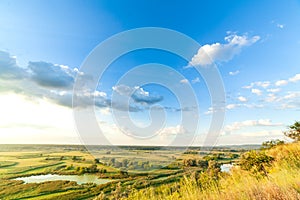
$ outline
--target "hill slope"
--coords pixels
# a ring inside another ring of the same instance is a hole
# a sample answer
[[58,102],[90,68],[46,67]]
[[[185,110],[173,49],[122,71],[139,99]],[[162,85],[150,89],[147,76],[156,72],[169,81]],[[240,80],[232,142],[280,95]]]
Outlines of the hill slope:
[[221,199],[228,200],[246,200],[250,199],[267,200],[285,200],[300,199],[300,143],[291,143],[293,144],[288,144],[277,146],[265,151],[268,156],[272,156],[274,160],[271,165],[266,168],[268,175],[266,176],[241,169],[240,167],[236,167],[231,170],[231,174],[221,173],[216,177],[214,177],[207,173],[201,173],[196,179],[194,174],[190,177],[186,177],[179,183],[174,183],[153,188],[149,188],[137,191],[135,190],[131,192],[127,199],[134,200],[147,200],[151,199],[155,200],[162,199],[170,199],[174,200],[179,199],[197,200],[202,199],[213,199],[217,200]]

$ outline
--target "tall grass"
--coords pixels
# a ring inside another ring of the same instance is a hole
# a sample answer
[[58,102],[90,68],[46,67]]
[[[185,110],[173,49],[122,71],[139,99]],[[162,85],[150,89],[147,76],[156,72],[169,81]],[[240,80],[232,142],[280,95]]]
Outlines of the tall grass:
[[212,180],[210,176],[201,175],[201,179],[197,180],[191,177],[185,177],[180,182],[161,186],[155,188],[153,187],[141,190],[135,190],[130,193],[127,199],[134,200],[163,200],[167,199],[174,200],[184,199],[191,200],[205,200],[209,199],[214,200],[251,200],[255,199],[260,200],[293,200],[300,199],[300,143],[291,143],[293,144],[280,145],[266,151],[268,155],[272,156],[275,160],[272,165],[268,170],[269,172],[268,176],[260,176],[254,175],[237,167],[233,168],[230,175],[228,174],[222,173],[217,181]]

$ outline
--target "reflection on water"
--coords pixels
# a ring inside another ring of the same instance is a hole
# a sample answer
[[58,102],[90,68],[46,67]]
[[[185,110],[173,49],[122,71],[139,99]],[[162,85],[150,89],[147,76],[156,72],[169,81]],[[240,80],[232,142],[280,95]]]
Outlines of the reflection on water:
[[221,167],[221,171],[224,172],[230,172],[230,169],[234,166],[231,164],[222,164]]
[[39,183],[47,181],[65,180],[70,181],[75,181],[79,184],[89,183],[102,184],[112,181],[113,180],[107,179],[100,179],[96,177],[98,176],[88,174],[80,175],[60,175],[52,174],[48,174],[46,175],[37,175],[26,177],[21,177],[14,179],[17,180],[21,180],[25,182],[26,183]]

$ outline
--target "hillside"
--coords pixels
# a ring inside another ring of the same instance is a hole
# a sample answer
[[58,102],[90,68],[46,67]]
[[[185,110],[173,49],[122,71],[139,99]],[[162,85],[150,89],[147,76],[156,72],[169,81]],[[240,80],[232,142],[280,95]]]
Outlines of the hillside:
[[179,183],[174,183],[157,187],[149,188],[137,191],[133,190],[127,199],[134,200],[146,200],[151,199],[155,200],[162,199],[170,199],[174,200],[179,199],[187,199],[191,200],[196,199],[221,199],[230,200],[234,199],[239,200],[243,199],[248,200],[252,199],[267,200],[283,200],[300,199],[300,143],[291,143],[277,146],[259,153],[264,153],[272,158],[272,162],[268,165],[264,165],[267,175],[258,172],[260,171],[255,167],[248,170],[244,170],[237,166],[233,168],[230,173],[218,173],[217,176],[207,173],[194,174],[188,177],[186,177]]

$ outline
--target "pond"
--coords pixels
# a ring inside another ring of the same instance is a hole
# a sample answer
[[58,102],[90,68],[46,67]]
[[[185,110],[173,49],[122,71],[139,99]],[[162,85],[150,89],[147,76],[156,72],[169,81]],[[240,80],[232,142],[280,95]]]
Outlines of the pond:
[[99,184],[103,184],[113,181],[109,179],[99,179],[97,176],[88,174],[80,175],[60,175],[52,174],[49,174],[45,175],[37,175],[26,177],[20,177],[13,180],[21,180],[25,182],[26,183],[39,183],[49,181],[65,180],[70,181],[74,181],[78,183],[78,184],[91,183]]
[[231,164],[222,164],[221,167],[221,171],[224,172],[230,172],[230,169],[234,166]]

